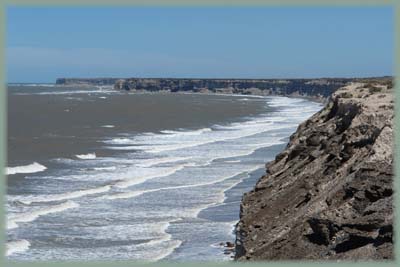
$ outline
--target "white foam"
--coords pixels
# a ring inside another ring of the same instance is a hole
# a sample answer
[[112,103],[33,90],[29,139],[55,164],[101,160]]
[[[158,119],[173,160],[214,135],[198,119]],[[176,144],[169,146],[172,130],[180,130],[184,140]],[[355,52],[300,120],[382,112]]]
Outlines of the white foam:
[[30,243],[26,240],[23,239],[21,240],[10,241],[6,243],[6,256],[9,256],[15,253],[20,253],[25,251],[29,249],[30,245]]
[[288,106],[294,106],[294,105],[304,101],[305,100],[297,98],[281,97],[272,97],[274,98],[270,98],[270,100],[268,103],[268,105],[273,107]]
[[160,168],[160,172],[155,173],[151,173],[147,175],[135,177],[130,179],[128,179],[115,183],[114,187],[122,188],[126,188],[135,185],[140,184],[146,181],[151,179],[169,176],[186,167],[190,166],[194,166],[194,164],[193,163],[189,163],[187,164],[183,164],[175,166],[168,168]]
[[150,153],[156,153],[170,151],[177,150],[185,148],[189,148],[213,142],[214,141],[203,141],[201,142],[197,142],[187,143],[168,145],[159,145],[161,146],[153,145],[147,145],[129,146],[107,147],[108,149],[115,150],[143,150]]
[[[193,136],[200,135],[204,133],[210,132],[213,130],[210,128],[203,128],[198,130],[186,131],[164,130],[160,131],[161,135],[158,135],[154,133],[146,133],[141,136],[152,136],[170,139],[171,138],[179,137],[184,136]],[[112,138],[114,139],[104,141],[104,143],[108,144],[123,145],[131,145],[139,143],[136,139],[132,138]]]
[[273,121],[267,121],[259,122],[251,121],[251,123],[236,123],[226,126],[215,126],[220,129],[217,131],[205,132],[202,134],[194,137],[188,136],[181,136],[174,138],[165,138],[162,134],[150,136],[148,135],[140,135],[133,138],[118,138],[110,140],[106,140],[105,143],[119,145],[117,146],[109,146],[105,148],[116,150],[141,150],[150,153],[159,153],[185,149],[218,142],[223,142],[235,140],[274,130],[282,129],[297,125],[296,123],[288,124],[277,124],[275,125]]
[[[250,171],[249,173],[248,171],[247,176],[243,176],[238,180],[233,183],[228,187],[227,187],[222,191],[223,195],[223,199],[220,203],[222,203],[227,199],[226,192],[231,189],[233,188],[242,182],[246,179],[250,177]],[[263,168],[261,166],[254,170],[254,171],[258,169]],[[219,203],[214,203],[214,204],[218,204]]]
[[[172,238],[171,234],[167,233],[166,231],[170,225],[171,222],[178,221],[182,218],[178,218],[161,224],[157,231],[162,233],[162,237],[160,238],[151,240],[148,242],[136,245],[136,247],[152,247],[156,246],[157,247],[159,246],[166,247],[162,249],[157,249],[156,251],[161,253],[151,255],[151,257],[146,257],[148,261],[153,262],[158,261],[168,256],[169,255],[177,248],[182,244],[182,240],[172,240]],[[152,251],[154,254],[154,249],[147,249],[147,251]],[[161,245],[163,244],[165,245],[163,246]]]
[[[231,158],[247,156],[252,154],[257,150],[261,148],[268,147],[275,145],[284,144],[285,142],[281,140],[275,139],[277,140],[272,140],[269,142],[251,144],[246,147],[245,147],[237,152],[233,152],[229,151],[228,153],[221,155],[215,156],[211,156],[203,166],[210,165],[213,161],[218,160],[227,159]],[[240,160],[235,160],[229,161],[229,160],[224,162],[229,163],[237,163],[242,161]]]
[[33,163],[28,165],[23,166],[9,167],[6,168],[6,175],[11,175],[19,173],[24,173],[24,174],[28,173],[32,173],[41,172],[47,169],[47,167],[36,162]]
[[[124,146],[112,147],[106,147],[113,150],[143,150],[149,153],[157,153],[178,150],[188,148],[196,147],[197,146],[209,144],[222,141],[226,141],[238,139],[251,136],[260,133],[270,130],[271,129],[256,129],[252,131],[248,131],[247,133],[239,134],[229,137],[225,137],[221,136],[217,137],[203,140],[202,141],[184,142],[172,144],[158,145],[159,144],[147,145]],[[132,142],[132,140],[128,141],[125,139],[124,141],[128,142]],[[241,131],[237,131],[238,134]]]
[[213,130],[210,128],[203,128],[201,129],[189,131],[180,130],[182,131],[168,130],[159,131],[162,133],[167,134],[172,137],[174,137],[182,135],[198,135],[202,134],[206,132],[210,132]]
[[133,198],[142,195],[147,192],[152,192],[157,190],[144,190],[142,191],[133,191],[121,193],[114,194],[109,196],[105,196],[102,198],[110,200],[118,199],[122,199]]
[[181,240],[172,240],[168,242],[170,244],[163,252],[158,255],[154,257],[153,257],[148,261],[159,261],[163,259],[173,253],[175,250],[176,249],[181,246],[182,242]]
[[34,202],[43,202],[60,201],[64,200],[73,199],[89,195],[104,193],[110,190],[111,186],[109,185],[91,189],[81,190],[79,190],[71,192],[56,194],[43,195],[26,197],[18,199],[19,202],[29,205]]
[[[146,193],[148,193],[166,190],[182,189],[187,188],[191,188],[204,186],[213,185],[224,181],[230,179],[243,173],[250,173],[262,167],[260,166],[254,166],[246,170],[241,170],[236,173],[232,175],[227,176],[208,182],[206,182],[195,184],[184,185],[165,187],[153,189],[143,190],[130,191],[121,193],[117,193],[109,196],[104,196],[104,199],[114,200],[115,199],[124,199],[137,197],[142,195]],[[239,183],[243,180],[241,180],[237,183]]]
[[[89,161],[65,161],[66,164],[71,164],[73,168],[78,169],[80,172],[65,172],[59,175],[45,176],[38,177],[41,179],[49,179],[67,181],[77,181],[81,182],[86,181],[90,183],[97,182],[103,182],[103,185],[108,184],[114,184],[115,182],[128,180],[130,181],[139,180],[144,181],[149,178],[153,177],[157,177],[161,174],[167,173],[178,170],[183,167],[179,165],[194,166],[195,162],[186,162],[167,164],[169,163],[191,158],[189,157],[163,157],[152,159],[130,158],[130,154],[127,158],[108,158],[104,157]],[[166,165],[154,166],[162,163],[167,163]],[[93,171],[84,171],[86,170],[95,170]],[[62,159],[58,161],[64,162]]]
[[116,126],[112,125],[103,125],[100,127],[105,128],[113,128]]
[[96,154],[94,153],[90,153],[86,154],[80,154],[76,155],[77,158],[87,160],[91,159],[95,159],[96,158]]
[[104,141],[104,143],[109,144],[123,145],[130,144],[134,144],[134,140],[129,138],[112,138],[114,139]]
[[225,196],[226,191],[227,191],[243,181],[244,179],[249,178],[249,175],[250,173],[259,169],[263,167],[261,166],[257,166],[251,170],[247,171],[246,176],[243,176],[238,180],[233,183],[228,187],[218,193],[217,200],[211,203],[207,204],[204,205],[198,208],[193,211],[193,217],[198,217],[199,213],[203,210],[216,206],[222,203],[226,200],[226,194]]
[[30,222],[35,220],[40,216],[52,213],[59,212],[69,209],[78,207],[80,206],[76,203],[72,201],[67,201],[63,203],[58,205],[51,206],[37,210],[29,212],[19,213],[20,214],[11,215],[7,220],[7,229],[11,229],[16,228],[18,227],[18,223]]
[[166,157],[162,158],[158,158],[142,160],[139,164],[135,165],[139,167],[144,167],[146,168],[154,166],[160,164],[166,163],[170,163],[187,160],[191,159],[193,157]]
[[98,167],[92,168],[95,170],[114,170],[118,169],[114,166],[109,166],[111,167]]
[[[119,247],[116,249],[126,249],[126,252],[131,254],[127,255],[127,258],[135,259],[143,261],[158,261],[170,255],[175,249],[181,245],[182,241],[178,240],[173,240],[171,234],[167,233],[167,230],[171,223],[180,220],[180,218],[172,218],[167,221],[159,221],[139,222],[131,224],[113,224],[102,226],[85,226],[85,237],[92,239],[107,239],[116,241],[125,240],[133,241],[136,240],[148,240],[147,242],[126,246]],[[113,252],[107,251],[108,258],[113,258]],[[99,255],[99,248],[92,248],[96,251],[96,255]]]

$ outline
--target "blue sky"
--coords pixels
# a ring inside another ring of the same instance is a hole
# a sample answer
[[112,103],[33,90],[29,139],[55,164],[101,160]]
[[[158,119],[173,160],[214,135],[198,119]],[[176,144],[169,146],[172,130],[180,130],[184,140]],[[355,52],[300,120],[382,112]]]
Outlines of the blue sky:
[[12,7],[7,9],[7,82],[54,82],[57,77],[193,77],[216,78],[290,78],[380,76],[393,74],[394,40],[394,17],[392,7],[360,7],[334,8],[308,7],[290,8],[286,7],[238,8],[219,7],[211,8],[186,8],[180,7],[152,8],[148,7],[102,8],[32,8]]

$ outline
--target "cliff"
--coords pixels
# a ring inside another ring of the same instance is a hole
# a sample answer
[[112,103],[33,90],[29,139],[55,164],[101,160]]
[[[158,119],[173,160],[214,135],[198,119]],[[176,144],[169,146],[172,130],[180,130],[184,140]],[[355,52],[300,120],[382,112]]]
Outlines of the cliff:
[[128,79],[120,79],[115,83],[114,88],[118,90],[133,90],[156,91],[163,91],[176,92],[180,91],[187,92],[212,92],[217,93],[240,94],[274,95],[310,96],[323,98],[332,94],[335,90],[344,85],[353,79],[338,78],[304,79],[189,79],[167,78],[130,78]]
[[285,150],[277,156],[275,160],[266,165],[266,175],[260,178],[254,189],[243,196],[239,221],[236,227],[236,260],[289,260],[298,259],[366,260],[393,259],[393,213],[392,209],[393,195],[393,123],[394,111],[393,90],[390,83],[383,84],[375,81],[368,83],[353,83],[336,91],[322,110],[300,125],[292,136]]
[[57,85],[79,86],[112,86],[117,90],[158,92],[156,91],[169,92],[184,92],[207,93],[237,94],[260,95],[277,95],[292,96],[311,97],[315,99],[325,99],[339,88],[350,82],[366,80],[370,81],[376,79],[391,79],[391,77],[379,78],[329,78],[307,79],[215,79],[177,78],[128,78],[124,79],[118,78],[59,78],[55,81]]

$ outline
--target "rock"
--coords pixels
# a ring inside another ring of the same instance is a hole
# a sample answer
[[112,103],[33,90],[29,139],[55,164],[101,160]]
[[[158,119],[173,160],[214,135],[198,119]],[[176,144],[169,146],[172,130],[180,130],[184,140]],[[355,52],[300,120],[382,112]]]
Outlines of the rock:
[[316,146],[320,145],[320,137],[316,134],[311,135],[308,139],[307,137],[306,141],[307,145],[310,146]]
[[352,83],[334,93],[325,107],[299,126],[297,130],[291,137],[286,149],[267,165],[267,173],[257,183],[254,189],[243,196],[239,221],[236,228],[235,260],[303,260],[307,259],[348,260],[374,260],[393,259],[393,158],[394,136],[393,125],[394,109],[391,103],[393,99],[393,90],[383,89],[378,92],[368,90],[368,85],[361,83]]
[[126,85],[125,82],[126,81],[122,79],[118,79],[115,83],[114,85],[114,89],[121,90],[130,90],[124,85]]
[[235,244],[231,242],[227,241],[229,242],[226,242],[226,247],[235,247]]

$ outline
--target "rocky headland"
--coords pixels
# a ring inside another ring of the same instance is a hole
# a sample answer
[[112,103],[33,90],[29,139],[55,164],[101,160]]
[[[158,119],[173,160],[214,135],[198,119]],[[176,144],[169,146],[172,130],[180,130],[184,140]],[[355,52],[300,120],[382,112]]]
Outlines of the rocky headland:
[[177,92],[210,93],[235,94],[260,95],[274,95],[297,96],[320,98],[325,98],[333,93],[335,90],[352,80],[350,79],[341,78],[303,79],[189,79],[167,78],[130,78],[117,80],[113,88],[118,90],[137,91],[154,91]]
[[112,87],[116,90],[123,90],[133,92],[164,92],[201,93],[236,94],[253,95],[275,95],[312,98],[314,100],[324,101],[339,88],[344,86],[350,82],[381,80],[389,80],[393,77],[373,77],[369,78],[327,78],[305,79],[226,79],[188,78],[58,78],[55,85],[62,86],[76,86],[80,87],[95,86],[103,86]]
[[393,161],[394,131],[393,127],[394,107],[394,94],[391,81],[371,80],[372,81],[351,83],[333,93],[325,107],[298,127],[297,131],[292,135],[286,149],[271,162],[266,165],[266,173],[257,183],[254,189],[243,196],[241,205],[240,220],[236,226],[235,259],[256,261],[261,260],[378,260],[393,258]]
[[311,97],[315,99],[324,99],[331,95],[334,91],[355,79],[349,78],[329,78],[307,79],[201,79],[179,78],[127,78],[123,79],[119,78],[58,78],[55,85],[64,86],[112,86],[117,90],[124,90],[134,92],[178,92],[201,93],[241,94],[252,95],[279,95],[299,97]]

